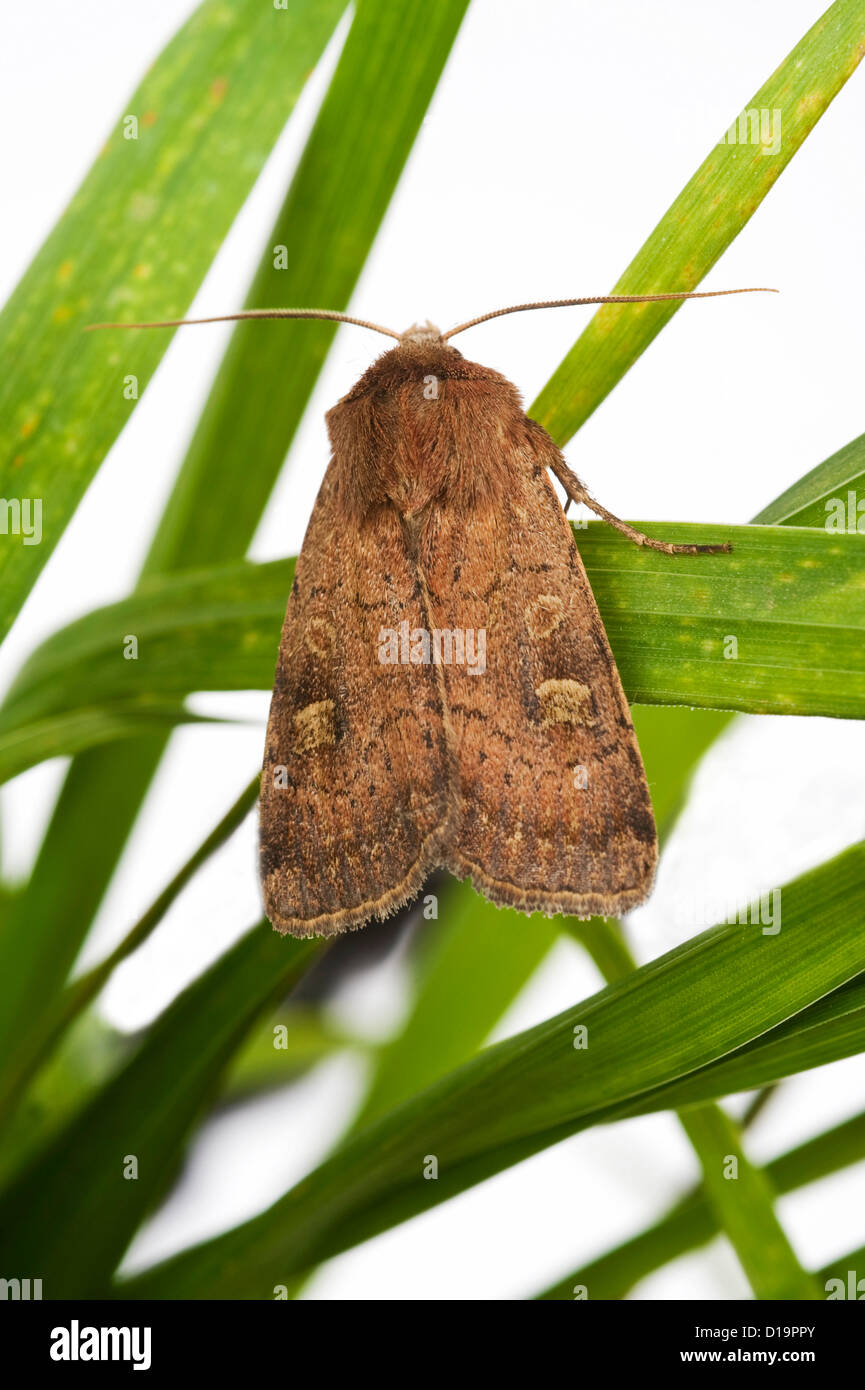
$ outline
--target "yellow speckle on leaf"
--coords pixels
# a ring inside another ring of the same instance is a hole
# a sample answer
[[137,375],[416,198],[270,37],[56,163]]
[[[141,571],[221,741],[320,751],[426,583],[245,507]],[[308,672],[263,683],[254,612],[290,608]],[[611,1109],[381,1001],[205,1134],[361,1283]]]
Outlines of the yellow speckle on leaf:
[[210,96],[214,103],[221,103],[225,95],[228,88],[228,80],[222,76],[213,80],[210,85]]
[[808,94],[800,99],[796,105],[796,111],[797,117],[803,117],[816,116],[819,112],[823,105],[824,99],[823,95],[819,90]]
[[24,421],[21,426],[19,431],[21,438],[29,438],[35,431],[39,423],[39,415],[34,414]]
[[74,311],[71,305],[65,304],[56,306],[52,312],[52,321],[57,324],[63,324],[69,321],[73,316]]
[[159,204],[157,199],[151,195],[138,192],[130,197],[129,208],[129,216],[133,221],[142,222],[150,219],[158,210]]
[[141,124],[146,127],[152,127],[156,122],[158,118],[157,113],[152,110],[146,110],[141,117]]
[[134,267],[133,272],[133,277],[138,280],[145,280],[149,278],[152,273],[152,268],[149,264],[141,263]]
[[64,284],[68,282],[72,274],[74,265],[73,261],[69,260],[64,260],[58,268],[56,277],[58,284]]

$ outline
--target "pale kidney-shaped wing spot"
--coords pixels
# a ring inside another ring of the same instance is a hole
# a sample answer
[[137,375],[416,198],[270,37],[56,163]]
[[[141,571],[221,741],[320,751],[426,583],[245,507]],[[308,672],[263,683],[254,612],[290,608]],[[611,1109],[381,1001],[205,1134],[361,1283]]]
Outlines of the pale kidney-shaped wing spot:
[[327,618],[315,617],[308,621],[304,634],[304,642],[308,650],[314,655],[327,658],[331,656],[336,648],[337,633],[335,627]]
[[535,691],[541,705],[542,727],[549,727],[559,724],[591,726],[594,722],[591,691],[587,686],[577,681],[564,679],[551,679],[542,683]]
[[538,595],[526,608],[524,616],[529,634],[535,640],[547,637],[560,626],[564,615],[564,606],[561,598],[557,595]]
[[310,752],[321,746],[334,745],[336,741],[336,732],[334,715],[335,709],[333,700],[328,699],[310,704],[293,716],[296,739],[296,751],[301,754]]

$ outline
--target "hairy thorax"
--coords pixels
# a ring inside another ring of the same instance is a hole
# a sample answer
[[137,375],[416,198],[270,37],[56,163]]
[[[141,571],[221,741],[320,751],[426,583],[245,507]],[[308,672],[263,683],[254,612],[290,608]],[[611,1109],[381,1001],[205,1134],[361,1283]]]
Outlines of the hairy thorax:
[[507,461],[524,442],[528,428],[517,389],[500,374],[463,358],[458,351],[430,335],[417,335],[382,355],[366,372],[352,391],[327,413],[327,424],[338,474],[340,502],[347,519],[359,523],[371,508],[389,502],[406,518],[447,501],[468,507],[500,495],[507,483]]

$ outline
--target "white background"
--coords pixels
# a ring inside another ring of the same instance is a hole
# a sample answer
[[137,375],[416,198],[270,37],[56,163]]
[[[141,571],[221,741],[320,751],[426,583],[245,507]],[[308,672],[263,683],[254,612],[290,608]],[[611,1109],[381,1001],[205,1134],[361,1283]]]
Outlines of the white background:
[[[712,145],[825,6],[817,0],[727,0],[723,6],[678,1],[474,0],[353,303],[354,311],[399,329],[427,315],[443,327],[505,303],[606,292]],[[861,72],[851,80],[703,287],[774,283],[783,294],[686,305],[566,452],[603,503],[626,517],[744,522],[791,482],[861,432],[864,83]],[[662,1115],[582,1135],[330,1264],[311,1287],[313,1298],[519,1298],[650,1221],[695,1175],[695,1160],[674,1118]],[[777,884],[864,834],[862,727],[824,720],[742,719],[706,760],[648,906],[632,917],[633,948],[646,960],[700,926],[682,905],[718,891],[737,896]],[[9,292],[80,181],[145,68],[194,6],[187,0],[41,2],[0,12],[0,184],[4,191],[0,293]],[[229,331],[216,328],[180,333],[56,551],[0,656],[4,688],[23,656],[60,623],[124,594],[136,575]],[[195,1149],[186,1182],[131,1251],[136,1267],[264,1207],[324,1151],[351,1110],[363,1080],[357,1063],[345,1058],[317,1069],[301,1086],[214,1124]],[[245,783],[260,756],[266,696],[202,696],[197,707],[251,720],[240,729],[178,732],[86,955],[91,960],[119,938]],[[119,1027],[138,1027],[258,915],[252,822],[183,896],[150,943],[119,973],[101,1004]],[[296,552],[328,454],[322,416],[382,347],[370,334],[348,327],[340,333],[253,549],[258,559]],[[191,309],[200,314],[238,309],[336,56],[333,43]],[[511,317],[476,329],[460,348],[509,375],[531,402],[592,311],[575,309]],[[749,1149],[761,1160],[861,1108],[865,1062],[854,1059],[789,1082],[753,1132]],[[781,1201],[780,1211],[802,1260],[816,1266],[865,1239],[860,1167]],[[63,770],[59,762],[35,769],[2,792],[4,869],[26,872]],[[495,1036],[529,1026],[598,987],[593,966],[563,942],[531,982]],[[639,1298],[746,1298],[748,1289],[732,1254],[718,1241],[707,1251],[666,1268],[638,1289]],[[399,960],[363,979],[337,1001],[336,1016],[374,1037],[388,1032],[406,1003]]]

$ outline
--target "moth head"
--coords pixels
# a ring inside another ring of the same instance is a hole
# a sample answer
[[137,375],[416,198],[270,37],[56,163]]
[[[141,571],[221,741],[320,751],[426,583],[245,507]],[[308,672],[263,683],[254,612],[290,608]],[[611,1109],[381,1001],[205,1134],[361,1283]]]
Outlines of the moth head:
[[445,345],[440,329],[428,320],[422,324],[415,323],[401,334],[399,339],[401,344],[438,345]]

